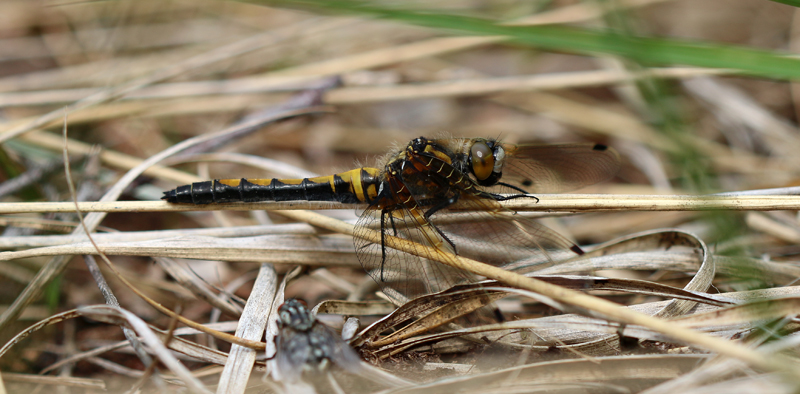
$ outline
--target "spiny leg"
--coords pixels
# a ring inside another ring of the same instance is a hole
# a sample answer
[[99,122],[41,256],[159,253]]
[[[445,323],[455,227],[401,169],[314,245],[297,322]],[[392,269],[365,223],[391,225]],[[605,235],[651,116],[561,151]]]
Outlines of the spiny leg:
[[423,216],[430,225],[450,246],[455,254],[457,254],[456,246],[455,245],[444,232],[443,232],[434,224],[430,221],[430,217],[435,213],[440,210],[445,208],[457,202],[460,196],[460,192],[455,192],[452,197],[440,202],[435,206],[426,211]]
[[[391,219],[391,215],[387,208],[383,208],[381,211],[380,225],[381,241],[381,253],[380,276],[380,281],[385,283],[384,274],[384,266],[386,258],[385,229],[385,218],[388,213]],[[392,221],[392,227],[394,227],[393,218]],[[396,228],[395,230],[395,236],[396,234]]]
[[519,192],[522,194],[529,194],[528,191],[525,190],[514,185],[503,182],[498,182],[497,185],[499,186],[503,186]]
[[425,212],[424,217],[428,221],[432,215],[438,211],[456,203],[460,196],[460,192],[455,192],[452,197],[449,198],[438,203],[434,206],[430,208]]
[[539,200],[538,198],[529,194],[527,191],[516,186],[506,183],[502,182],[498,182],[497,185],[506,187],[519,192],[522,194],[517,194],[509,196],[503,196],[499,194],[489,193],[496,201],[505,201],[518,198],[534,198],[538,204]]
[[504,196],[499,194],[491,193],[487,193],[491,198],[497,201],[506,201],[519,198],[531,198],[535,199],[537,203],[539,202],[539,198],[528,194],[517,194],[508,196]]
[[393,230],[393,234],[396,238],[398,236],[398,232],[396,227],[394,219],[394,215],[393,215],[390,213],[389,216],[389,220],[391,224]]

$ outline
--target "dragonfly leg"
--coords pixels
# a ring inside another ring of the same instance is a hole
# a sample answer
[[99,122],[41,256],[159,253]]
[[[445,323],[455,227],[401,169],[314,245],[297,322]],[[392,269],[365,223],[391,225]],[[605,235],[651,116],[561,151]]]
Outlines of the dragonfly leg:
[[512,189],[521,193],[522,194],[529,194],[527,191],[514,185],[503,182],[498,182],[497,185],[499,186],[503,186]]
[[428,221],[432,215],[438,211],[456,203],[460,197],[460,193],[456,192],[453,196],[449,198],[438,203],[434,206],[429,209],[425,212],[424,217]]
[[539,202],[539,198],[532,195],[526,194],[517,194],[513,195],[505,196],[498,194],[490,193],[491,197],[497,201],[505,201],[520,198],[531,198],[535,199],[537,203]]
[[398,236],[397,228],[396,227],[394,217],[393,215],[389,214],[388,216],[390,221],[394,236]]
[[385,240],[386,234],[386,225],[387,217],[393,231],[393,236],[397,237],[398,233],[395,222],[394,217],[392,214],[393,209],[389,208],[382,208],[381,213],[380,225],[381,241],[381,253],[380,278],[380,282],[385,282],[384,274],[384,270],[386,258],[386,244]]
[[[392,223],[392,227],[394,228],[394,222],[391,213],[387,208],[383,208],[381,211],[380,227],[381,239],[381,253],[380,278],[380,282],[385,282],[384,275],[384,266],[386,258],[385,233],[385,227],[386,215],[388,214]],[[396,235],[396,228],[395,230],[395,237]]]
[[451,205],[456,203],[460,197],[460,193],[456,192],[449,198],[443,201],[432,207],[427,211],[423,215],[425,219],[432,228],[449,244],[453,251],[453,252],[457,254],[455,245],[435,224],[431,223],[429,219],[434,213]]
[[441,237],[450,245],[452,249],[454,254],[457,254],[456,247],[454,243],[437,227],[433,224],[430,224],[432,228],[434,228]]
[[490,193],[491,197],[498,201],[505,201],[518,198],[535,198],[538,204],[539,200],[537,197],[531,195],[525,190],[511,184],[506,183],[502,182],[498,182],[497,185],[506,187],[519,192],[522,194],[518,194],[507,196],[503,196],[498,194]]

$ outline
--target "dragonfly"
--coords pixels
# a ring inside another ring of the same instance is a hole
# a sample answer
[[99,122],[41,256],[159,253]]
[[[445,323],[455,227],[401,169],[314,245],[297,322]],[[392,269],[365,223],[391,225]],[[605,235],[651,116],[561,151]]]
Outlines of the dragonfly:
[[281,379],[290,382],[297,382],[304,370],[318,371],[323,368],[327,360],[353,373],[359,373],[361,365],[359,356],[334,330],[317,320],[305,303],[297,299],[288,299],[278,309],[278,320],[279,330],[276,339],[276,352],[277,368]]
[[[619,154],[613,149],[602,144],[584,143],[552,145],[516,145],[489,138],[454,138],[432,139],[421,137],[412,140],[402,149],[389,156],[382,168],[363,167],[328,176],[297,179],[219,179],[186,185],[164,192],[162,199],[172,203],[207,204],[211,203],[306,200],[368,205],[356,223],[354,242],[356,254],[362,266],[390,297],[401,301],[443,290],[458,284],[477,280],[471,274],[433,261],[430,250],[456,254],[500,267],[519,266],[521,261],[548,261],[583,254],[582,249],[570,240],[533,219],[504,207],[499,202],[523,198],[538,201],[536,193],[558,193],[576,189],[606,180],[614,176],[620,167]],[[398,236],[433,249],[421,249],[415,256],[386,246],[386,235]],[[358,234],[377,229],[382,235],[380,243],[367,241]],[[471,207],[468,212],[454,209],[459,205]]]

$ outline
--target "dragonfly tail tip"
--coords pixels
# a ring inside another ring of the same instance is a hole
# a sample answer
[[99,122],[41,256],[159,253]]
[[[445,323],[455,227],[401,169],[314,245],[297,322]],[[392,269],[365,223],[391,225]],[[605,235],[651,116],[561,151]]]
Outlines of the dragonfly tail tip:
[[163,196],[160,199],[165,200],[170,203],[177,203],[177,198],[176,191],[175,189],[163,192]]

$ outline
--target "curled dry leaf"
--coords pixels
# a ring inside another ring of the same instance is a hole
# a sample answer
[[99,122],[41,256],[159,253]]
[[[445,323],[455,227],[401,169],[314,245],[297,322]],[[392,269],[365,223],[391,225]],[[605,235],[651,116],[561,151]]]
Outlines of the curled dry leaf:
[[[797,60],[770,50],[797,47],[788,5],[767,1],[753,18],[752,7],[730,1],[722,15],[714,4],[655,1],[615,2],[609,5],[548,3],[545,9],[460,4],[458,12],[391,9],[382,16],[403,19],[403,24],[323,12],[225,2],[152,2],[145,0],[46,8],[35,2],[0,2],[0,15],[7,15],[0,43],[0,90],[3,192],[0,212],[26,216],[0,218],[4,294],[0,330],[8,342],[0,351],[0,370],[33,373],[55,370],[112,380],[119,375],[144,376],[135,358],[109,325],[133,327],[164,366],[153,383],[166,393],[177,383],[199,392],[215,386],[222,391],[269,390],[275,379],[259,372],[272,368],[278,306],[288,297],[306,298],[326,322],[339,323],[329,315],[357,316],[364,327],[349,342],[365,361],[357,374],[333,372],[323,386],[298,385],[297,389],[321,392],[521,392],[561,390],[619,392],[765,391],[794,392],[798,373],[766,375],[762,372],[795,367],[798,262],[798,129],[791,84],[780,78],[797,77]],[[243,203],[214,206],[174,206],[158,200],[164,190],[210,179],[291,179],[366,167],[384,171],[388,162],[398,171],[426,166],[429,178],[414,172],[398,179],[417,197],[361,217],[356,249],[348,224],[325,224],[295,210],[315,208],[338,218],[358,218],[336,202]],[[97,253],[73,218],[55,220],[46,213],[73,213],[60,172],[49,175],[67,145],[70,164],[100,148],[98,169],[72,165],[70,178],[108,190],[100,201],[79,203],[97,245],[141,295],[134,298],[112,278],[109,282],[123,309],[77,306],[103,302],[82,266],[70,263],[70,256]],[[442,268],[429,252],[425,261],[382,247],[366,230],[401,235],[477,261],[457,268]],[[493,161],[507,164],[497,185],[474,187],[492,193],[536,192],[535,196],[487,203],[464,189],[459,176],[494,173]],[[174,318],[160,316],[142,302],[145,298],[165,314],[182,304],[187,325],[245,336],[256,351],[239,348],[185,326],[164,330]],[[252,279],[253,264],[272,264],[281,281],[274,293]],[[423,153],[397,153],[419,136],[440,142]],[[30,309],[66,311],[26,328]],[[572,195],[556,194],[610,177],[621,167],[616,178]],[[477,271],[478,261],[502,270],[504,282],[485,281],[498,271]],[[481,137],[492,150],[454,148]],[[66,318],[91,316],[99,320],[72,319],[62,330],[41,330]],[[598,22],[630,36],[582,29]],[[698,213],[707,210],[780,210],[774,213]],[[670,38],[679,30],[698,40],[690,44]],[[201,270],[194,258],[211,267],[201,281],[193,275]],[[244,304],[264,306],[240,319]],[[28,391],[21,384],[3,380],[9,391]],[[66,138],[48,131],[53,125],[69,130]],[[297,265],[326,269],[307,276]],[[187,269],[173,265],[169,259],[186,259]],[[701,67],[673,67],[675,59]],[[288,214],[246,211],[292,209]],[[509,15],[533,14],[506,24]],[[749,78],[730,77],[745,70]],[[21,339],[35,331],[36,341]]]

